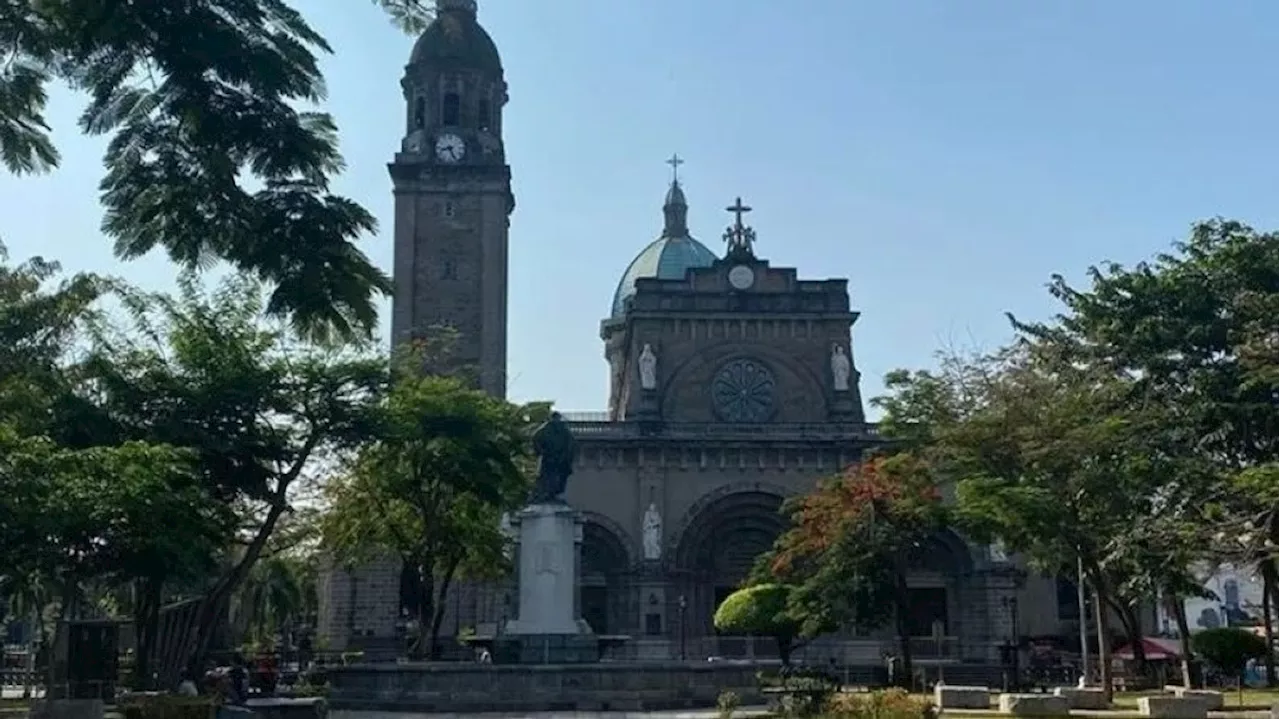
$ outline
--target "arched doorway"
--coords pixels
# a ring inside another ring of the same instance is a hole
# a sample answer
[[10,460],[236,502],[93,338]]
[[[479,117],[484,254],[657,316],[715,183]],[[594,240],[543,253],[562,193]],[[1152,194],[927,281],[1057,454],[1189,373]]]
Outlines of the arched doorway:
[[713,620],[715,609],[746,578],[758,557],[770,549],[779,535],[786,529],[787,521],[780,511],[783,498],[773,493],[759,491],[744,491],[725,495],[703,507],[693,516],[679,540],[674,561],[680,574],[680,594],[686,598],[685,618],[686,630],[691,637],[711,635],[714,631]]
[[613,531],[599,523],[589,520],[583,523],[583,537],[581,549],[579,592],[579,604],[581,615],[596,634],[613,634],[625,632],[629,626],[626,609],[628,597],[626,579],[630,564],[628,553],[622,541]]
[[[945,637],[955,637],[961,632],[960,621],[963,613],[960,606],[965,580],[972,570],[972,560],[966,544],[952,531],[944,530],[919,542],[909,553],[907,559],[907,614],[906,623],[909,636],[916,638],[930,637],[939,642]],[[920,646],[925,653],[946,651],[943,646],[927,642]]]

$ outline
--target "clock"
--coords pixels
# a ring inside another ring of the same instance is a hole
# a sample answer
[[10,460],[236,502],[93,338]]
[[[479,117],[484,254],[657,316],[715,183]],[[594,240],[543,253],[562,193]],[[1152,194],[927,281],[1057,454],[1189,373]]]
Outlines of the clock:
[[743,265],[736,265],[728,272],[728,279],[731,286],[738,290],[746,290],[753,286],[755,279],[755,273],[749,266]]
[[440,161],[451,164],[460,161],[464,156],[466,149],[465,144],[459,136],[449,133],[438,136],[435,145],[435,150],[436,156]]

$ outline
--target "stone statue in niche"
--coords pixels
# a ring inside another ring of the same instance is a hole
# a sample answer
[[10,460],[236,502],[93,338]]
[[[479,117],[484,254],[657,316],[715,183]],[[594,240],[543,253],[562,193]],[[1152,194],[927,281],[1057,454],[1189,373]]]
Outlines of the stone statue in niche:
[[836,391],[848,391],[850,378],[852,369],[850,361],[842,346],[835,343],[832,347],[832,352],[830,361],[833,380],[833,386]]
[[638,360],[641,384],[642,389],[647,390],[652,390],[656,389],[656,373],[657,357],[652,347],[649,343],[645,343]]
[[661,558],[662,520],[655,503],[650,502],[644,514],[642,523],[644,560],[657,560]]
[[1010,560],[1003,542],[997,541],[988,546],[989,557],[993,563],[1006,563]]

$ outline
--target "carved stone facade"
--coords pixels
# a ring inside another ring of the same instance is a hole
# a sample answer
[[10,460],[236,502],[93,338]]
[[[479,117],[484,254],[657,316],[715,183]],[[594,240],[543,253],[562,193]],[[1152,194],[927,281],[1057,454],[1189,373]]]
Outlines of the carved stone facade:
[[[689,234],[685,193],[674,177],[663,204],[664,231],[627,266],[600,331],[610,380],[609,410],[593,416],[564,412],[581,446],[566,500],[584,515],[578,602],[584,618],[597,633],[630,635],[629,652],[644,658],[752,653],[768,645],[714,636],[713,610],[783,530],[782,500],[809,490],[880,443],[875,426],[866,422],[852,330],[856,320],[845,279],[810,280],[757,256],[755,233],[742,221],[747,208],[737,201],[725,237],[729,250],[720,258]],[[479,386],[500,397],[504,393],[506,357],[507,217],[512,208],[508,170],[502,153],[500,110],[507,95],[495,49],[475,20],[474,2],[449,0],[416,48],[404,80],[409,124],[402,150],[390,167],[396,194],[394,337],[397,343],[439,321],[458,327],[463,344],[460,359],[480,368]],[[919,641],[918,655],[994,662],[1000,645],[1011,636],[1060,634],[1069,629],[1050,579],[1023,580],[1023,572],[949,531],[919,551],[910,573],[912,635]],[[360,588],[383,584],[398,570],[380,565],[359,570],[354,585],[339,575],[321,595],[331,608],[329,644],[335,647],[368,641],[360,630],[387,637],[398,631],[386,611],[399,597]],[[511,585],[462,585],[450,592],[441,637],[471,629],[486,635],[514,615]],[[813,646],[849,664],[880,665],[887,633]],[[344,633],[343,612],[359,614],[362,601],[382,625]],[[656,510],[657,546],[645,542],[646,510]],[[462,157],[456,157],[451,136],[462,142]]]

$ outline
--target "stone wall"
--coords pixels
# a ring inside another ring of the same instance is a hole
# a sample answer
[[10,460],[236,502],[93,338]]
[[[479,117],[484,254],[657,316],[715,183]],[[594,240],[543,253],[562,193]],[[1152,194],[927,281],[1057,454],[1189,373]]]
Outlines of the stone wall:
[[399,584],[401,563],[394,557],[386,557],[361,566],[349,569],[326,559],[318,578],[318,615],[317,636],[324,648],[334,651],[343,651],[357,647],[360,639],[389,639],[395,636],[400,600]]
[[467,663],[443,663],[393,666],[357,665],[330,670],[330,703],[336,717],[351,712],[416,712],[589,711],[644,711],[714,706],[721,691],[735,691],[745,706],[761,702],[756,676],[759,666],[745,663],[602,663],[578,665],[502,665]]

